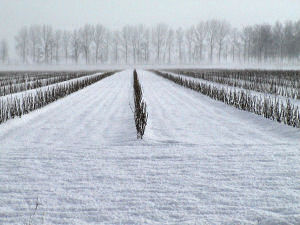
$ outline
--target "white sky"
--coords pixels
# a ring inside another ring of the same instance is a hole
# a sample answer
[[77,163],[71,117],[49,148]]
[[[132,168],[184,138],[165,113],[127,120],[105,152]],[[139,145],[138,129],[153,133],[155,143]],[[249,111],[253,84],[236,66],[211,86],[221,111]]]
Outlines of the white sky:
[[[0,0],[0,39],[7,38],[11,44],[19,28],[24,25],[39,24],[50,24],[57,28],[65,28],[70,29],[78,27],[87,23],[100,23],[113,29],[118,28],[126,24],[137,24],[142,23],[148,25],[152,25],[161,22],[169,24],[175,27],[196,24],[201,20],[205,20],[214,18],[219,19],[225,19],[236,27],[241,27],[245,25],[265,22],[269,23],[273,23],[278,20],[283,22],[287,20],[300,20],[300,0]],[[10,48],[15,48],[11,45]]]

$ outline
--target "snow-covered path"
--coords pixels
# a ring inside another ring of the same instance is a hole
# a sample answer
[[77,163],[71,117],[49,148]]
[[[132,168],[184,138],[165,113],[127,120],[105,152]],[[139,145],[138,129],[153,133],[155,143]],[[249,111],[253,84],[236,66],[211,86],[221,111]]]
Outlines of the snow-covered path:
[[33,213],[37,196],[40,204],[31,224],[69,224],[277,224],[281,221],[290,224],[300,223],[300,134],[297,130],[230,107],[172,83],[149,72],[138,71],[149,113],[149,121],[143,141],[137,141],[133,117],[130,107],[132,103],[132,70],[116,74],[19,119],[12,120],[0,126],[0,224],[26,224]]

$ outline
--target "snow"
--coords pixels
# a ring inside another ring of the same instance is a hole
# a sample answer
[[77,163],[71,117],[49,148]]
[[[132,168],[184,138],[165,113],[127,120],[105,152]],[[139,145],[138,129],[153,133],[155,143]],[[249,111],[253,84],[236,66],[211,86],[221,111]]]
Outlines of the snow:
[[21,118],[8,121],[0,126],[0,224],[26,224],[33,214],[37,197],[40,204],[32,220],[32,224],[279,224],[300,224],[300,187],[299,183],[300,159],[300,131],[295,129],[231,107],[173,83],[146,71],[138,70],[139,78],[142,85],[149,115],[149,120],[143,140],[137,140],[131,107],[133,106],[132,70],[127,70],[111,76]]

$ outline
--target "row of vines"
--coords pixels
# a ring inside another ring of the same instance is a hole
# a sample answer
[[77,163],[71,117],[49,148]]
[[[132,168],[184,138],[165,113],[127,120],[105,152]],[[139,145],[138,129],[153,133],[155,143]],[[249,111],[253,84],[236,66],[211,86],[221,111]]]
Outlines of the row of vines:
[[269,94],[278,95],[289,98],[300,99],[300,71],[292,71],[252,70],[193,70],[170,70],[169,71],[190,77],[195,78],[201,79],[230,86]]
[[34,93],[25,94],[20,97],[9,97],[0,99],[0,124],[8,120],[16,117],[20,117],[23,115],[40,108],[68,95],[105,78],[114,74],[116,72],[108,72],[103,74],[78,80],[67,82],[69,83],[59,84],[46,88],[47,89],[38,90]]
[[181,77],[158,71],[152,71],[156,74],[164,78],[172,81],[180,85],[191,89],[201,93],[208,96],[213,99],[220,101],[239,109],[257,114],[269,119],[295,127],[300,128],[300,115],[299,111],[298,106],[293,105],[289,99],[284,102],[276,98],[266,97],[260,97],[252,95],[248,92],[241,90],[235,90],[222,88],[215,85],[203,83]]
[[16,74],[12,74],[0,77],[0,96],[4,96],[10,94],[29,90],[34,89],[53,84],[87,76],[95,73],[95,71],[90,71],[88,72],[62,72],[40,73],[32,73],[28,74],[26,73],[20,72]]
[[142,139],[144,134],[147,123],[148,115],[147,111],[147,107],[146,103],[143,99],[143,94],[141,85],[139,81],[137,72],[134,69],[133,74],[133,80],[134,100],[134,107],[135,105],[134,113],[134,117],[137,134],[137,138],[140,139]]

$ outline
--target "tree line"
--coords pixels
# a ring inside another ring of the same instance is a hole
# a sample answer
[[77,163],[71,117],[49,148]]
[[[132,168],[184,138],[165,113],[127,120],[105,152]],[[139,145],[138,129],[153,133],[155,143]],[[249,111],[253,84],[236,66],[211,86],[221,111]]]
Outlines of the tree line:
[[[232,27],[228,22],[219,20],[202,21],[195,25],[184,28],[173,28],[166,24],[161,23],[149,28],[143,25],[125,26],[118,30],[111,30],[100,24],[95,25],[87,24],[77,29],[71,30],[63,30],[55,29],[50,25],[35,25],[22,27],[15,36],[15,47],[21,63],[28,64],[66,64],[70,63],[103,64],[113,63],[118,64],[188,64],[211,63],[227,63],[231,62],[242,63],[292,63],[299,62],[300,50],[300,21],[277,22],[273,25],[267,24],[250,25],[239,29]],[[0,44],[0,61],[4,63],[8,57],[8,50],[7,43],[3,40]]]

